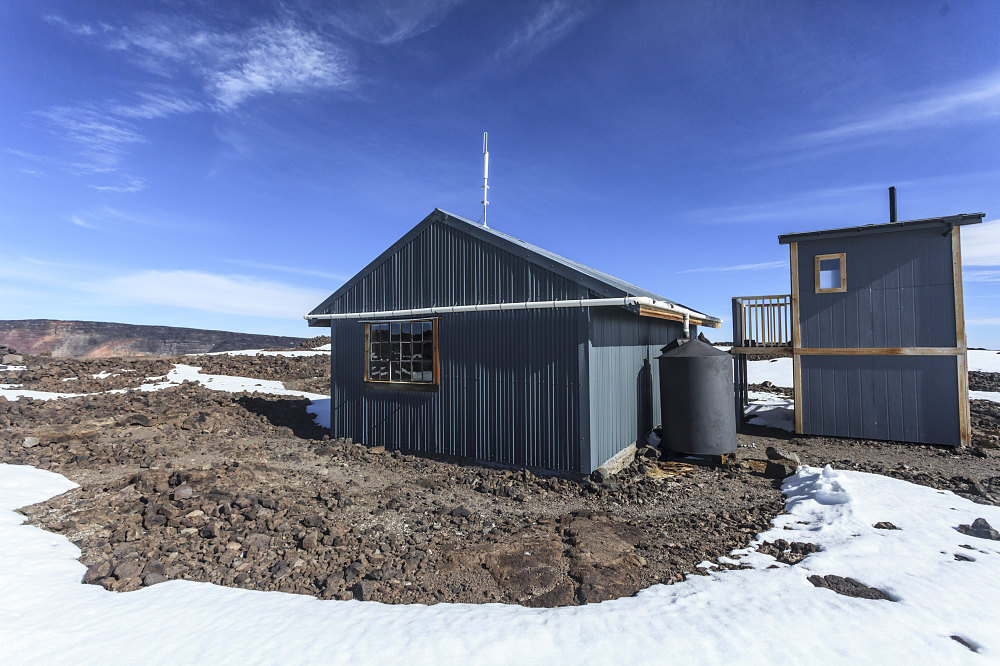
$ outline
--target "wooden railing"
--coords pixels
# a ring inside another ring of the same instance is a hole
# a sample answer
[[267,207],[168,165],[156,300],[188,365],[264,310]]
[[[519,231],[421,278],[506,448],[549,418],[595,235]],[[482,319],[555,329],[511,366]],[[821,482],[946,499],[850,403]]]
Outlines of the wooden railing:
[[732,298],[733,326],[733,353],[765,353],[769,350],[784,350],[792,347],[791,295],[772,295],[770,296],[736,297]]
[[774,295],[770,296],[734,297],[732,301],[733,345],[731,352],[734,356],[734,381],[737,428],[742,427],[746,407],[749,401],[748,382],[748,354],[762,354],[772,356],[791,356],[793,347],[791,295]]

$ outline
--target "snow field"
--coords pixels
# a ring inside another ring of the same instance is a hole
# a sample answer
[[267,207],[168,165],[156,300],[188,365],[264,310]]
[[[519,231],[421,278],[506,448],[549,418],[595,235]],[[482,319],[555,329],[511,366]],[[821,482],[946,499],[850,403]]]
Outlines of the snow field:
[[[499,604],[480,605],[390,606],[372,602],[328,601],[277,592],[257,592],[186,581],[171,581],[122,595],[80,583],[86,568],[76,560],[80,551],[63,537],[24,524],[13,508],[46,499],[75,486],[57,474],[24,466],[0,465],[0,649],[8,663],[318,663],[513,664],[792,663],[985,663],[1000,656],[1000,634],[995,629],[1000,610],[1000,543],[963,535],[954,528],[980,517],[1000,526],[1000,508],[978,505],[949,493],[875,475],[804,467],[785,481],[786,510],[758,540],[810,541],[822,548],[794,567],[777,563],[772,557],[751,551],[735,551],[731,558],[754,569],[710,572],[671,586],[655,585],[634,597],[579,607],[535,609]],[[887,592],[896,602],[855,599],[813,586],[806,578],[812,574],[849,576]],[[891,521],[900,530],[877,530],[873,523]],[[960,635],[978,654],[950,638]],[[974,560],[956,561],[956,552]]]

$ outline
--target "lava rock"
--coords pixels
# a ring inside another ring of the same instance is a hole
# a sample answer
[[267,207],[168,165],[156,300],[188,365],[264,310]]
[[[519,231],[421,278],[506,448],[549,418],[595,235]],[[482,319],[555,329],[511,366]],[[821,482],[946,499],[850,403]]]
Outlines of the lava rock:
[[1000,533],[995,529],[983,518],[976,518],[971,525],[961,525],[956,529],[961,533],[978,538],[990,540],[1000,540]]
[[871,587],[851,578],[834,575],[821,576],[813,575],[807,578],[814,586],[829,589],[841,595],[864,599],[893,601],[885,592],[877,588]]
[[769,460],[781,462],[782,461],[789,461],[798,466],[802,464],[797,454],[789,451],[772,447],[767,447],[765,451],[766,455]]

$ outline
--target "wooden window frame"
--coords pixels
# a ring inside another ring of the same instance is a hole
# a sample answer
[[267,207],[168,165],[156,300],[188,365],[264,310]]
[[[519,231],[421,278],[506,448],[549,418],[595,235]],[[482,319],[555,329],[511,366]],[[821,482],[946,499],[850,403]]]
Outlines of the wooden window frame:
[[[364,328],[364,347],[363,366],[362,370],[364,383],[375,388],[389,388],[397,390],[436,391],[439,386],[439,318],[417,318],[415,319],[404,319],[369,321],[363,322]],[[419,322],[427,322],[431,324],[432,349],[432,381],[391,380],[391,370],[389,380],[375,379],[371,378],[371,329],[373,325],[390,324],[410,324]]]
[[[847,292],[846,253],[834,253],[830,254],[815,255],[815,274],[814,279],[815,293],[830,293]],[[830,260],[835,259],[839,260],[840,282],[839,287],[821,288],[820,274],[821,274],[820,268],[822,260]]]

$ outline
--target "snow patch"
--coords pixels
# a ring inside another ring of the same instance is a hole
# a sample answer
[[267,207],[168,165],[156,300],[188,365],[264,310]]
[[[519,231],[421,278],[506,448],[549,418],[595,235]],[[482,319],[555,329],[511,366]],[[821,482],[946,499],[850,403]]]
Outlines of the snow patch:
[[[1000,656],[1000,637],[994,625],[1000,611],[1000,543],[966,536],[954,528],[980,517],[1000,526],[1000,508],[975,504],[952,494],[872,474],[803,467],[784,482],[787,509],[757,541],[806,541],[821,547],[795,567],[748,548],[727,558],[753,568],[728,571],[714,566],[673,586],[656,585],[630,598],[579,607],[536,609],[497,604],[477,605],[452,604],[392,606],[372,602],[328,601],[277,592],[258,592],[176,580],[120,595],[80,581],[86,568],[76,559],[81,552],[64,537],[24,525],[15,507],[41,501],[75,486],[59,475],[25,466],[0,465],[0,642],[9,663],[286,663],[543,664],[574,662],[661,663],[666,659],[680,663],[984,663]],[[856,599],[811,585],[810,574],[847,576],[884,591],[896,602]],[[893,522],[899,530],[874,529],[879,521]],[[979,654],[950,638],[961,635]],[[780,627],[783,641],[765,628]],[[956,552],[974,561],[956,561]]]
[[320,356],[329,355],[330,345],[326,345],[310,350],[267,351],[261,350],[242,350],[196,354],[189,354],[186,356],[210,356],[217,355],[240,356],[258,356],[256,355],[269,356],[304,357],[311,356]]
[[794,433],[794,399],[771,393],[752,391],[748,391],[749,402],[745,412],[747,420],[757,425],[781,429]]

